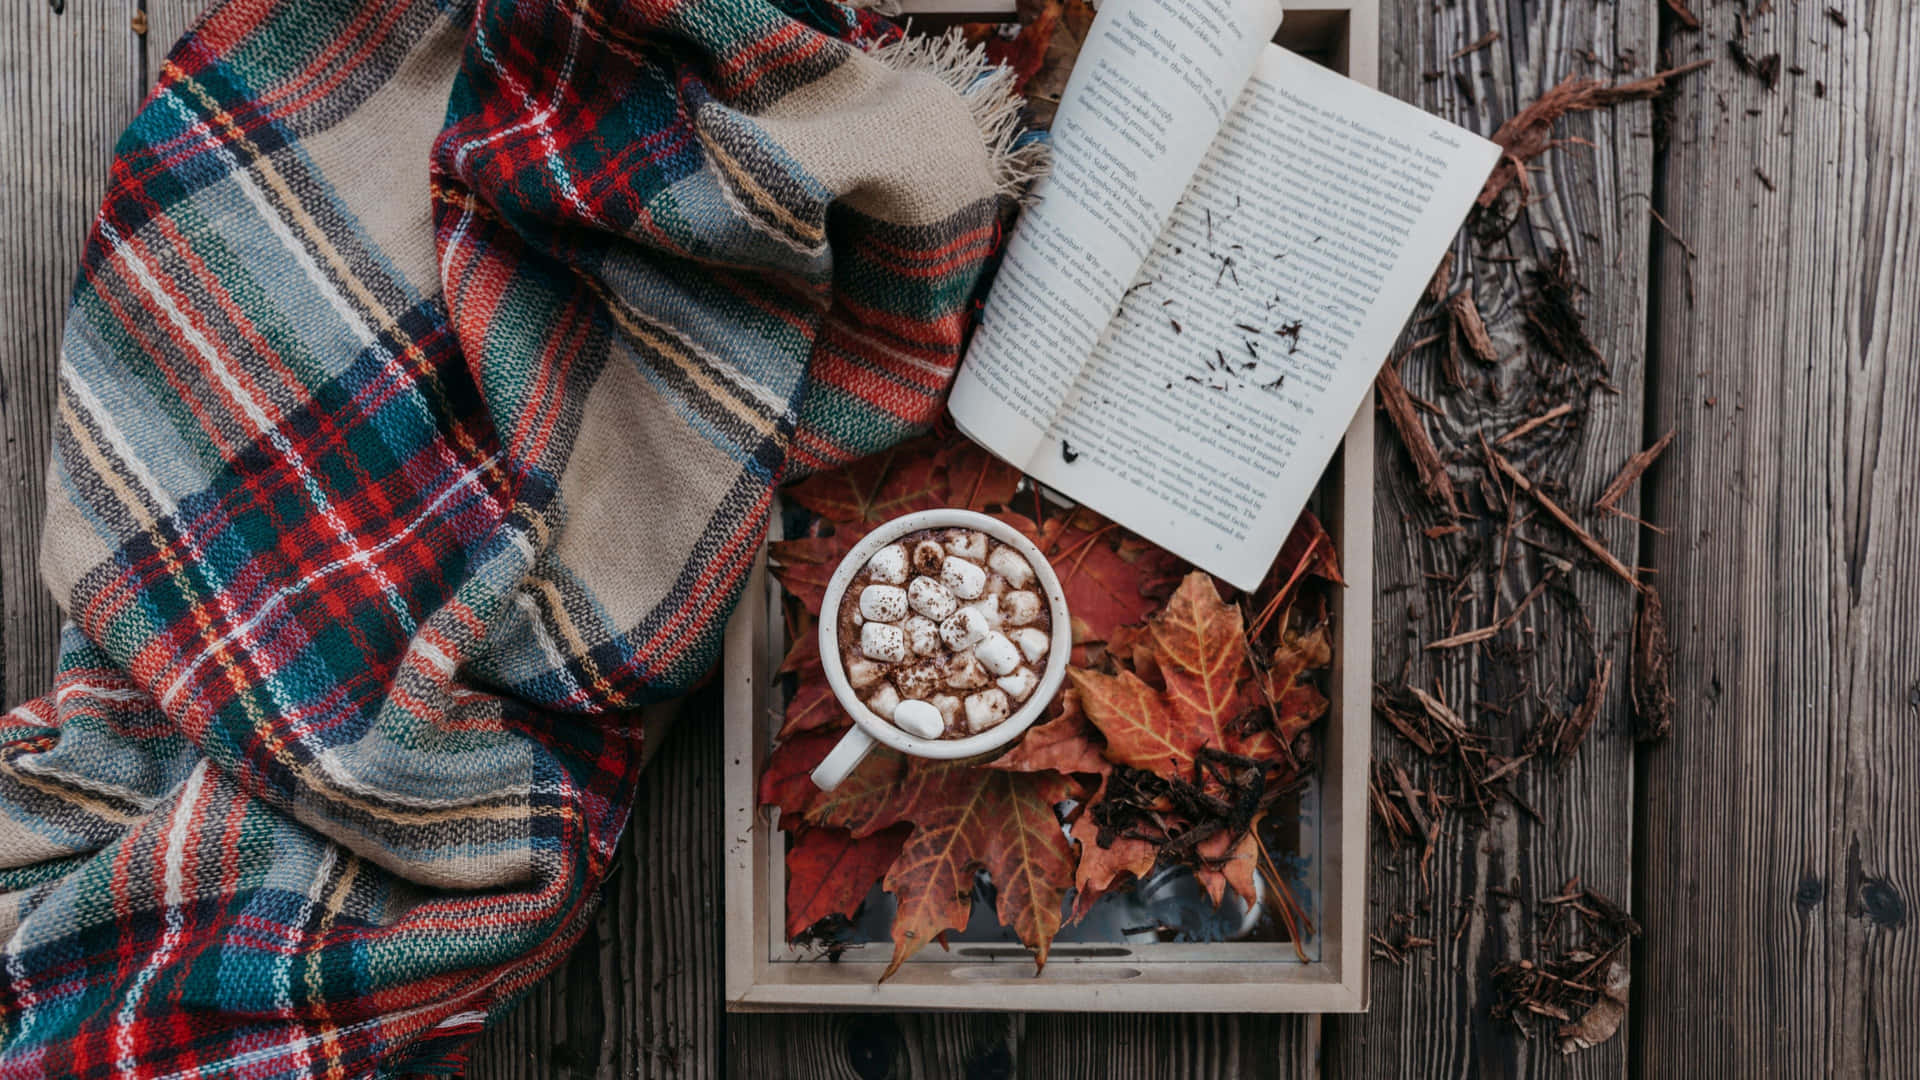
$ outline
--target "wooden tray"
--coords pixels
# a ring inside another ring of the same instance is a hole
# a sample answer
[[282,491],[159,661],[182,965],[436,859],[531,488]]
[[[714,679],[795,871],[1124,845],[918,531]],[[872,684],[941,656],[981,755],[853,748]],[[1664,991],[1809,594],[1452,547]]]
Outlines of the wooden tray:
[[[1364,908],[1371,703],[1373,405],[1369,394],[1322,480],[1318,500],[1324,522],[1337,547],[1347,587],[1337,599],[1336,648],[1327,687],[1331,704],[1323,732],[1322,771],[1306,798],[1300,842],[1311,871],[1304,903],[1316,926],[1303,963],[1289,941],[1130,944],[1056,944],[1044,972],[1036,976],[1025,949],[957,942],[951,952],[924,948],[884,985],[876,983],[891,951],[885,944],[848,951],[834,961],[790,948],[784,939],[785,844],[772,812],[756,806],[756,782],[778,727],[783,699],[775,671],[785,650],[777,584],[765,570],[764,551],[727,631],[724,660],[726,905],[725,990],[729,1010],[908,1009],[1237,1012],[1354,1012],[1366,1008],[1367,956]],[[1289,10],[1277,40],[1370,85],[1376,80],[1377,5],[1374,0],[1354,0],[1353,6]]]

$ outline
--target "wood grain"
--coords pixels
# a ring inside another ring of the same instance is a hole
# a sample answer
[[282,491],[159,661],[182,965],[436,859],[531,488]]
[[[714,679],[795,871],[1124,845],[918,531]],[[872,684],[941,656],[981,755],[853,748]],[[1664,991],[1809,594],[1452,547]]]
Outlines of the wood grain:
[[[1650,544],[1676,653],[1672,744],[1649,755],[1644,776],[1639,903],[1647,929],[1635,977],[1636,1056],[1644,1076],[1911,1076],[1920,1042],[1907,1019],[1920,1013],[1920,595],[1920,346],[1920,249],[1913,238],[1920,209],[1920,10],[1907,3],[1840,3],[1845,27],[1817,5],[1782,5],[1744,20],[1748,53],[1781,56],[1777,88],[1724,62],[1681,92],[1662,212],[1681,239],[1657,244],[1655,423],[1681,431],[1649,481],[1648,513],[1672,532]],[[1720,56],[1742,22],[1735,7],[1695,6],[1704,23],[1697,46]]]
[[[1490,367],[1462,354],[1457,365],[1467,389],[1450,388],[1444,345],[1416,351],[1402,372],[1408,389],[1441,409],[1422,418],[1475,515],[1463,532],[1429,541],[1422,530],[1446,522],[1423,492],[1396,437],[1383,423],[1377,456],[1375,673],[1385,683],[1405,682],[1437,694],[1504,753],[1513,753],[1548,709],[1566,712],[1582,700],[1596,666],[1595,642],[1624,668],[1633,594],[1605,569],[1583,568],[1573,578],[1573,591],[1596,634],[1591,643],[1566,605],[1549,593],[1494,640],[1523,649],[1524,684],[1482,644],[1428,652],[1425,643],[1493,623],[1512,609],[1545,569],[1540,552],[1523,547],[1495,591],[1480,566],[1495,563],[1504,515],[1489,515],[1476,477],[1486,474],[1478,439],[1492,441],[1568,399],[1547,391],[1528,363],[1541,349],[1523,331],[1524,274],[1562,250],[1585,292],[1579,302],[1617,392],[1575,396],[1572,416],[1539,425],[1500,449],[1570,506],[1587,507],[1627,456],[1642,447],[1648,199],[1654,180],[1649,105],[1569,116],[1558,134],[1590,143],[1550,150],[1526,176],[1534,201],[1495,243],[1459,241],[1452,288],[1470,287],[1501,359]],[[1622,1076],[1631,1032],[1565,1059],[1550,1040],[1527,1040],[1489,1019],[1491,969],[1498,963],[1537,954],[1539,925],[1528,907],[1489,897],[1490,886],[1530,899],[1553,894],[1573,874],[1624,902],[1630,887],[1633,756],[1625,681],[1614,679],[1586,742],[1567,765],[1530,762],[1515,787],[1540,816],[1539,823],[1503,807],[1483,830],[1453,819],[1432,861],[1430,892],[1421,883],[1417,852],[1396,860],[1376,846],[1369,888],[1372,930],[1391,941],[1407,931],[1437,942],[1403,967],[1376,961],[1368,1015],[1327,1017],[1327,1074],[1334,1076]],[[1382,89],[1485,134],[1568,75],[1638,77],[1654,70],[1658,0],[1634,0],[1598,7],[1583,0],[1517,5],[1479,0],[1443,5],[1390,0],[1382,9]],[[1636,562],[1636,528],[1622,519],[1580,521],[1626,564]],[[1578,562],[1584,552],[1543,513],[1515,532]],[[1403,761],[1418,777],[1417,755],[1384,724],[1376,726],[1376,756]],[[1452,582],[1428,574],[1475,577],[1456,612]],[[1452,54],[1497,30],[1493,44],[1453,60]],[[1506,702],[1507,716],[1476,702]]]
[[0,43],[0,97],[7,105],[0,132],[0,305],[6,331],[0,334],[0,696],[8,707],[48,690],[57,654],[60,612],[38,575],[38,545],[59,349],[68,298],[87,234],[106,186],[112,146],[139,102],[141,45],[132,27],[131,1],[68,3],[61,14],[46,0],[12,5]]

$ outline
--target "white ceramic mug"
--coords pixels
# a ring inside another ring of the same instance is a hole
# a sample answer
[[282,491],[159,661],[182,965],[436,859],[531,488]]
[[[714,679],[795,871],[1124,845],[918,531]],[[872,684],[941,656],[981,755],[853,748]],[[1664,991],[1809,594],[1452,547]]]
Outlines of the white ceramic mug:
[[[847,554],[829,582],[824,595],[818,632],[821,660],[829,686],[855,724],[811,774],[812,782],[824,791],[836,788],[879,743],[914,757],[949,760],[989,756],[1019,738],[1044,711],[1062,685],[1071,650],[1071,624],[1064,591],[1050,563],[1030,540],[1008,524],[983,514],[961,509],[934,509],[904,515],[876,527]],[[847,682],[838,638],[839,610],[848,586],[876,552],[911,532],[940,528],[975,529],[1019,552],[1035,570],[1037,584],[1049,604],[1052,637],[1045,670],[1031,696],[1003,722],[983,732],[958,739],[924,739],[913,736],[870,710]]]

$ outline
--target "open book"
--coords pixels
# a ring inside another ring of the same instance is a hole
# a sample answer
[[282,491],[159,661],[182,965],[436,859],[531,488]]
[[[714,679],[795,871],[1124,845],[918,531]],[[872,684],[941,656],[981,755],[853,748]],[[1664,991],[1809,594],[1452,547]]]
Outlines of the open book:
[[1245,590],[1259,585],[1498,155],[1496,145],[1271,44],[1282,15],[1277,0],[1105,0],[1089,32],[1053,122],[1054,165],[1013,234],[949,402],[954,420],[969,437],[1033,477]]

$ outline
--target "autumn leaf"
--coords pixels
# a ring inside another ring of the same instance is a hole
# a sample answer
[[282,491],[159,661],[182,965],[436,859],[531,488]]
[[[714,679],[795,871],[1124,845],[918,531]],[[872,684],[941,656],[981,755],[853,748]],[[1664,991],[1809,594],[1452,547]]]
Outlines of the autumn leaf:
[[839,740],[839,732],[818,732],[804,734],[785,740],[770,754],[761,774],[757,800],[762,806],[777,806],[785,817],[797,819],[809,809],[821,791],[811,783],[811,773]]
[[898,856],[911,830],[902,824],[858,839],[845,829],[809,828],[801,831],[787,851],[786,934],[790,941],[823,919],[837,914],[851,917]]
[[1245,707],[1268,710],[1282,744],[1290,744],[1296,736],[1321,718],[1329,708],[1329,702],[1317,687],[1303,679],[1307,672],[1325,668],[1331,661],[1331,626],[1322,623],[1307,630],[1283,630],[1281,643],[1273,651],[1270,665],[1260,678],[1248,684]]
[[777,738],[787,739],[799,734],[816,731],[823,728],[844,726],[847,721],[847,714],[824,679],[802,680],[787,702],[782,727]]
[[1071,835],[1077,846],[1078,860],[1075,873],[1075,897],[1071,916],[1076,922],[1083,918],[1100,898],[1129,879],[1144,879],[1156,863],[1160,848],[1152,842],[1127,835],[1111,835],[1109,844],[1102,845],[1099,838],[1100,828],[1094,819],[1093,807],[1104,798],[1108,781],[1103,777],[1101,789],[1082,811],[1072,826]]
[[1014,92],[1023,93],[1027,82],[1040,71],[1064,8],[1064,0],[1044,0],[1038,12],[1030,19],[1022,19],[1017,35],[1009,40],[995,34],[984,38],[988,62],[1008,67],[1015,77]]
[[880,747],[871,752],[833,792],[822,792],[811,782],[811,774],[839,740],[841,729],[805,732],[781,742],[769,755],[761,775],[758,797],[760,805],[779,807],[785,821],[812,820],[827,815],[846,812],[836,808],[863,800],[882,801],[904,773],[906,759],[891,749]]
[[785,490],[785,496],[837,525],[863,526],[856,533],[906,513],[944,506],[947,489],[935,450],[936,440],[924,437],[827,472],[817,473]]
[[1051,518],[1037,528],[1031,520],[1015,513],[998,515],[1030,538],[1049,559],[1066,594],[1075,644],[1107,640],[1123,626],[1140,622],[1156,609],[1174,585],[1184,564],[1170,554],[1137,538],[1089,511],[1077,510],[1064,517]]
[[968,920],[975,870],[986,869],[997,890],[999,920],[1036,954],[1037,967],[1043,968],[1053,939],[1060,926],[1066,883],[1072,879],[1073,853],[1052,807],[1072,794],[1072,783],[1057,773],[1023,773],[979,769],[967,764],[915,759],[890,790],[879,796],[820,802],[809,815],[816,823],[845,827],[857,838],[906,820],[916,827],[882,884],[897,900],[892,934],[896,950],[881,980],[891,976],[913,953],[943,932],[963,929]]
[[1013,502],[1022,473],[969,440],[962,439],[951,443],[940,451],[939,460],[944,469],[944,477],[948,498],[944,505],[981,512]]
[[1258,852],[1256,835],[1251,827],[1235,835],[1226,830],[1215,833],[1195,845],[1195,852],[1205,861],[1194,873],[1216,908],[1223,901],[1226,887],[1230,886],[1249,907],[1257,903],[1258,896],[1256,882]]
[[1113,675],[1075,668],[1068,671],[1090,720],[1106,735],[1109,760],[1175,779],[1194,775],[1196,752],[1207,746],[1257,758],[1274,758],[1280,749],[1267,731],[1242,732],[1235,722],[1248,705],[1240,684],[1250,676],[1239,609],[1223,603],[1209,576],[1196,571],[1188,576],[1160,614],[1149,625],[1157,663],[1167,688],[1162,692],[1127,669]]
[[783,741],[798,734],[836,726],[843,727],[850,721],[821,672],[817,633],[810,624],[802,627],[794,644],[778,669],[779,673],[798,673],[800,677],[796,688],[786,701],[783,725],[776,739]]
[[985,767],[1020,772],[1056,771],[1061,773],[1105,775],[1111,771],[1098,730],[1091,725],[1080,706],[1078,693],[1070,689],[1062,693],[1056,714],[1044,722],[1035,725],[1006,753],[987,763]]
[[826,588],[841,561],[859,538],[858,534],[844,532],[829,536],[812,536],[772,542],[768,546],[770,569],[787,593],[801,600],[807,611],[816,616],[820,614]]
[[[1223,603],[1210,577],[1197,571],[1186,578],[1164,608],[1148,623],[1169,700],[1182,723],[1206,732],[1209,728],[1216,732],[1239,714],[1238,688],[1249,672],[1243,621],[1239,608]],[[1225,746],[1224,738],[1211,744]]]

